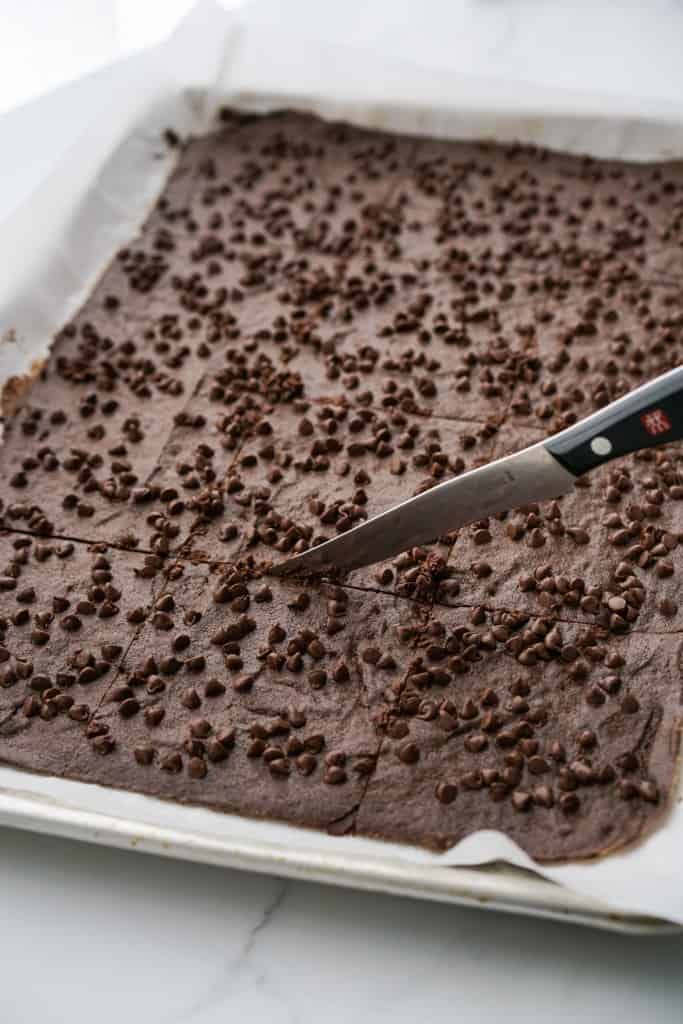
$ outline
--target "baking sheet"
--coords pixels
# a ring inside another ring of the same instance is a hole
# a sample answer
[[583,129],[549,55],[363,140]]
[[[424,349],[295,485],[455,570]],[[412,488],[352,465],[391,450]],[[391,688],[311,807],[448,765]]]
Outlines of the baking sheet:
[[233,815],[165,803],[153,798],[125,792],[108,791],[103,800],[101,787],[34,776],[0,766],[0,824],[135,851],[299,879],[491,909],[496,909],[585,924],[622,933],[659,934],[680,930],[676,925],[643,915],[624,915],[612,912],[609,907],[531,873],[499,862],[473,868],[421,863],[393,856],[390,846],[361,838],[341,842],[336,838],[268,822],[246,821]]
[[[663,104],[621,104],[617,99],[522,88],[468,77],[317,43],[299,33],[294,7],[289,38],[262,30],[208,2],[200,3],[168,42],[61,92],[0,120],[5,160],[0,171],[0,195],[6,196],[20,176],[22,146],[31,145],[32,186],[6,207],[0,222],[0,265],[11,270],[0,278],[0,381],[27,372],[46,351],[53,333],[80,305],[115,250],[134,233],[164,181],[174,155],[160,142],[162,129],[171,126],[183,134],[205,130],[220,102],[256,109],[291,106],[384,129],[456,137],[492,136],[541,143],[565,150],[644,160],[683,157],[683,110]],[[683,846],[683,810],[678,800],[665,825],[638,846],[598,861],[538,869],[518,847],[498,832],[479,832],[441,856],[415,848],[349,837],[338,837],[158,802],[150,798],[0,769],[0,815],[2,820],[35,827],[68,820],[77,832],[98,831],[88,815],[99,815],[110,841],[127,828],[150,840],[154,828],[174,833],[173,849],[207,851],[218,828],[223,848],[241,849],[285,851],[300,864],[333,864],[353,878],[355,863],[371,864],[388,881],[401,865],[414,881],[421,870],[425,893],[449,887],[433,883],[446,867],[502,862],[534,870],[573,893],[621,912],[659,917],[683,924],[683,891],[678,852]],[[52,119],[70,125],[66,140],[52,152],[37,130],[49,102]]]

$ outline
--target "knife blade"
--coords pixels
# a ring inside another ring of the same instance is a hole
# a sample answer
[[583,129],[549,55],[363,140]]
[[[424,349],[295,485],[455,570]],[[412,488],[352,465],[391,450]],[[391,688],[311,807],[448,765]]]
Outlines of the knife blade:
[[355,569],[393,557],[409,548],[430,542],[471,522],[529,503],[558,497],[572,488],[575,478],[539,443],[516,454],[503,458],[442,483],[377,515],[337,537],[271,568],[272,573],[320,572],[334,568]]
[[352,570],[391,558],[410,548],[424,544],[473,522],[531,503],[557,498],[571,490],[577,477],[619,456],[644,448],[683,438],[683,367],[679,367],[637,389],[547,440],[442,483],[383,512],[342,534],[270,568],[270,574],[283,575],[322,572],[332,569]]

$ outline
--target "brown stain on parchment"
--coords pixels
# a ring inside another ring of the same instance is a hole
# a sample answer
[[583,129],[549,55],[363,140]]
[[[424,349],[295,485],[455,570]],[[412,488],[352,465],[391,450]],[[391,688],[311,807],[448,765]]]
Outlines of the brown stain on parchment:
[[20,406],[47,362],[44,356],[33,360],[25,374],[10,376],[4,383],[0,392],[0,413],[4,418],[13,415]]

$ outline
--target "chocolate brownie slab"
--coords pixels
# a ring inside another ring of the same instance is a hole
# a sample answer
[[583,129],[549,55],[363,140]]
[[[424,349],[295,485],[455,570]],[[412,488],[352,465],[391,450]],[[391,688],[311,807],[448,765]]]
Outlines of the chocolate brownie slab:
[[527,147],[403,138],[287,112],[255,117],[224,110],[221,130],[180,147],[177,167],[139,235],[118,254],[82,309],[56,338],[43,370],[3,426],[0,499],[0,761],[20,767],[293,824],[445,847],[481,827],[500,828],[540,860],[595,855],[633,841],[664,815],[676,773],[680,712],[679,595],[682,477],[678,448],[670,446],[621,460],[581,481],[570,495],[473,524],[381,565],[328,580],[269,580],[267,566],[443,480],[541,439],[682,360],[681,166],[596,162]]
[[311,591],[296,585],[251,577],[249,570],[176,563],[156,595],[122,665],[84,721],[29,719],[19,731],[4,730],[0,750],[6,763],[247,814],[324,828],[337,826],[360,803],[390,709],[401,690],[416,641],[426,622],[425,609],[381,595],[347,590],[328,584]]
[[[358,813],[357,832],[446,849],[478,828],[502,830],[538,861],[588,856],[618,848],[653,827],[672,786],[671,761],[678,749],[680,704],[678,690],[681,654],[679,637],[635,634],[618,640],[572,625],[540,627],[514,658],[497,639],[497,626],[466,629],[458,612],[434,617],[440,628],[426,649],[433,670],[443,668],[437,682],[434,671],[407,685],[380,751],[378,763]],[[463,654],[447,656],[459,637]]]
[[[159,559],[97,545],[48,540],[17,534],[3,534],[0,538],[2,573],[0,580],[0,602],[2,629],[0,677],[0,759],[37,771],[62,771],[73,752],[75,740],[90,728],[95,712],[123,670],[124,662],[145,619],[153,613],[155,595],[162,573]],[[93,731],[92,739],[99,748],[105,742]]]

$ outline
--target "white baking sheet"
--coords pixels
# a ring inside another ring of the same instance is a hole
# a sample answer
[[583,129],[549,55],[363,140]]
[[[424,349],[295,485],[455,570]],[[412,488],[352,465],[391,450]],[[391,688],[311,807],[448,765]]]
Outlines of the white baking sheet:
[[[464,76],[307,40],[293,15],[287,36],[254,27],[247,14],[239,21],[211,3],[201,2],[170,40],[0,119],[0,268],[0,380],[26,372],[45,352],[56,329],[78,308],[116,248],[133,234],[168,172],[172,156],[160,142],[161,130],[171,124],[184,134],[203,130],[220,102],[258,109],[290,105],[376,127],[451,137],[492,137],[533,141],[566,150],[635,159],[683,157],[683,108],[524,87]],[[109,821],[145,823],[205,839],[218,834],[238,847],[282,850],[305,859],[422,866],[426,891],[435,873],[447,865],[472,865],[498,861],[536,870],[570,890],[622,912],[656,916],[683,924],[683,890],[679,851],[683,848],[683,811],[678,800],[665,825],[638,846],[596,862],[539,869],[506,836],[480,831],[444,855],[351,837],[340,838],[188,808],[133,795],[0,769],[0,820],[27,825],[26,802],[36,809],[29,822],[35,828],[51,820],[46,808],[108,816]],[[414,31],[426,21],[420,4]]]

